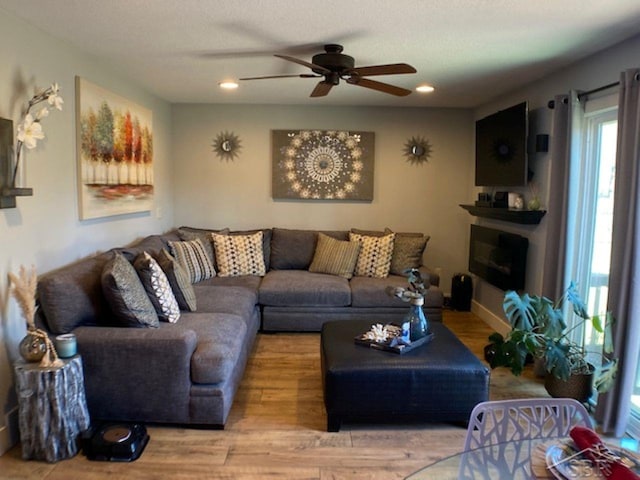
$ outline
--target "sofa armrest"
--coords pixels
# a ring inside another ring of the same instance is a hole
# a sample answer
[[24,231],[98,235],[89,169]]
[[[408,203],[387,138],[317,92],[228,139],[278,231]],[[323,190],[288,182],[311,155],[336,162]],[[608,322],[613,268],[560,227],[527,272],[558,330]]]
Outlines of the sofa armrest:
[[159,328],[83,327],[77,327],[73,333],[77,336],[78,350],[83,360],[87,401],[92,418],[128,420],[146,420],[150,418],[169,422],[188,417],[191,382],[191,358],[197,344],[197,337],[194,331],[180,325],[162,323]]
[[438,273],[431,269],[423,265],[418,268],[426,285],[430,285],[432,286],[439,287],[440,283],[440,277]]

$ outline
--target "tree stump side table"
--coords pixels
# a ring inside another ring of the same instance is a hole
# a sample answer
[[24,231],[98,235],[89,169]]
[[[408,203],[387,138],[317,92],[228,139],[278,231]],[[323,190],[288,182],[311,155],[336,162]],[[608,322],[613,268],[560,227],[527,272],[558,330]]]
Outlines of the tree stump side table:
[[38,363],[17,362],[14,366],[19,407],[19,424],[23,459],[34,459],[52,462],[72,457],[78,453],[78,435],[89,427],[90,422],[85,395],[81,356],[77,355],[69,359],[63,360],[64,365],[60,367],[40,367]]

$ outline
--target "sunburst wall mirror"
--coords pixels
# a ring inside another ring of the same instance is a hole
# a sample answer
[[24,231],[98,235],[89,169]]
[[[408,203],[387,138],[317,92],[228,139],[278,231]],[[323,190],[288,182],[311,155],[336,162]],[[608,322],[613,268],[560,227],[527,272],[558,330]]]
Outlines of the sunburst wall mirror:
[[404,144],[403,153],[409,163],[420,165],[427,162],[432,153],[432,147],[429,141],[421,136],[414,136],[407,140],[408,141]]
[[238,136],[232,132],[228,132],[220,132],[215,138],[212,145],[213,150],[220,159],[230,161],[228,160],[233,160],[238,156],[241,149],[241,142]]

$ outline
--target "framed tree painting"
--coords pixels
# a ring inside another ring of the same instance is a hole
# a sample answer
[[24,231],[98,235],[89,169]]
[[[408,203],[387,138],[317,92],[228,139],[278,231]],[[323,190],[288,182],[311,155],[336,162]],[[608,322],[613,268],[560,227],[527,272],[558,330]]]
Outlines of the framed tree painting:
[[272,130],[272,194],[274,199],[333,200],[373,201],[374,132],[326,130]]
[[81,220],[148,211],[152,210],[154,189],[152,112],[134,103],[80,77],[76,77],[76,112],[79,213]]

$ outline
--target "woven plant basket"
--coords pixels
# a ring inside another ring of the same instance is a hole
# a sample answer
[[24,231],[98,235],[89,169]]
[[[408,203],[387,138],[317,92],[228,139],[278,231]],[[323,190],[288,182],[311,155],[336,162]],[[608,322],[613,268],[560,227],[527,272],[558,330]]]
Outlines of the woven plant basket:
[[545,376],[545,388],[550,395],[555,398],[572,398],[584,403],[588,401],[592,394],[595,368],[591,367],[591,373],[585,374],[577,374],[571,375],[567,381],[559,379],[548,373]]

